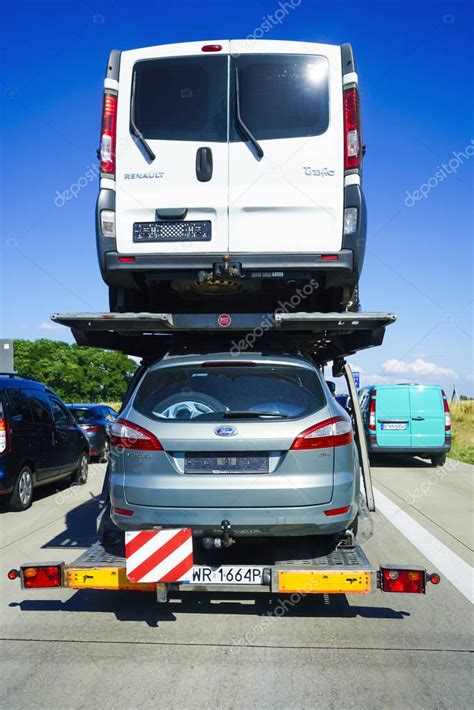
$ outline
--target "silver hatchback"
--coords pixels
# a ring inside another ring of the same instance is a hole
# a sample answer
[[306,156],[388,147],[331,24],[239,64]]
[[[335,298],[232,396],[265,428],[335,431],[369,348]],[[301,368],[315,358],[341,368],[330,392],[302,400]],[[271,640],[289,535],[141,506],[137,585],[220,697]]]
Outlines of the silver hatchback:
[[189,527],[195,536],[222,535],[224,522],[235,536],[255,537],[309,535],[329,535],[345,531],[357,518],[360,487],[359,462],[349,416],[333,397],[319,369],[304,356],[238,355],[214,354],[206,355],[167,356],[146,370],[111,432],[110,495],[113,521],[122,531],[160,527]]

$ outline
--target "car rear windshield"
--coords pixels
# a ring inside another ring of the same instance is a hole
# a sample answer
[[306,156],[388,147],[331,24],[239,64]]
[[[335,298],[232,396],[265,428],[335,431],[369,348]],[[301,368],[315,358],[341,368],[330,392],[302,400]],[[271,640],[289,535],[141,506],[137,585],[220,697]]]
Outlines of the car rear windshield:
[[[324,57],[311,55],[242,55],[234,60],[233,67],[232,80],[235,86],[235,72],[238,71],[239,85],[239,99],[241,118],[257,140],[312,136],[320,135],[327,130],[329,117],[328,60]],[[233,124],[232,140],[241,140],[235,120]]]
[[138,391],[132,406],[141,414],[161,421],[199,419],[203,421],[222,421],[226,412],[235,413],[239,416],[255,415],[257,421],[261,414],[292,419],[307,416],[321,409],[327,403],[316,371],[304,367],[285,365],[235,365],[229,366],[217,364],[213,365],[199,365],[158,368],[147,373]]
[[78,421],[84,422],[91,421],[96,418],[96,414],[93,409],[83,408],[69,408],[69,411],[73,414],[74,418]]
[[140,61],[135,65],[133,81],[135,86],[134,113],[135,124],[146,139],[152,139],[186,141],[227,141],[227,56],[197,57],[193,56]]

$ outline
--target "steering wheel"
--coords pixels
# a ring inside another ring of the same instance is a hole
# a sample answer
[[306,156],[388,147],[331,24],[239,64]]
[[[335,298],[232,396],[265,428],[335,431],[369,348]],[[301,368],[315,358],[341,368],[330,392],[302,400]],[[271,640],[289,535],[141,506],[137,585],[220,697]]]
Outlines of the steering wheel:
[[213,397],[199,393],[188,393],[190,394],[172,395],[166,398],[157,404],[153,411],[153,415],[174,420],[188,420],[196,418],[203,414],[211,413],[220,411],[224,411],[228,408]]

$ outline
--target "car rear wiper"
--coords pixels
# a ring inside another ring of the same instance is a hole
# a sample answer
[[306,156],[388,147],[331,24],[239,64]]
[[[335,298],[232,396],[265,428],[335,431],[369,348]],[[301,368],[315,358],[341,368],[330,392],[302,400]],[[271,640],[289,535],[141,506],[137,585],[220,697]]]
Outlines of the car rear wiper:
[[264,417],[281,418],[288,418],[288,416],[284,414],[277,412],[265,412],[242,410],[244,411],[235,411],[229,410],[222,413],[223,418],[228,419],[234,419],[240,418],[244,419],[248,418],[248,419]]
[[236,117],[238,125],[246,138],[248,140],[251,142],[255,149],[259,158],[261,158],[264,156],[264,152],[261,146],[257,140],[253,135],[250,130],[246,125],[241,116],[240,107],[240,97],[239,74],[239,70],[237,67],[235,70],[235,81],[236,103]]
[[130,112],[130,126],[132,134],[136,137],[146,152],[151,161],[155,160],[156,156],[152,149],[137,126],[135,122],[135,99],[136,77],[135,73],[133,77],[132,90]]

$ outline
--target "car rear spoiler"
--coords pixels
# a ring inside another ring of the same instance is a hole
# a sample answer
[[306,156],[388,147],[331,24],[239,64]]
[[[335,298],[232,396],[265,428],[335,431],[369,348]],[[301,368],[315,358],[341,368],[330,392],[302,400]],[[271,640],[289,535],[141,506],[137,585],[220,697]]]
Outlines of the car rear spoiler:
[[177,314],[155,313],[73,313],[55,314],[51,317],[54,322],[70,327],[78,345],[116,350],[142,358],[147,361],[157,359],[170,352],[193,353],[229,350],[231,354],[246,352],[274,352],[277,348],[279,353],[301,351],[309,354],[318,365],[333,360],[340,360],[361,350],[380,345],[384,339],[385,328],[397,319],[393,313],[302,313]]

